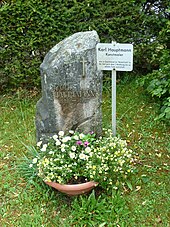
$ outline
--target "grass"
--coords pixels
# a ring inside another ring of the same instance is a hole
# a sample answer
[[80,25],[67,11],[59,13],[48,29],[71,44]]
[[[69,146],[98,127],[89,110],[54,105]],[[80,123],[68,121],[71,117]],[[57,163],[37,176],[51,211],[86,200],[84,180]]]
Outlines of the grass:
[[[138,153],[138,171],[132,180],[132,184],[120,191],[113,191],[112,195],[102,194],[98,197],[93,191],[91,194],[77,197],[69,197],[57,192],[40,182],[25,181],[22,175],[17,168],[20,159],[27,151],[23,144],[30,145],[35,145],[35,129],[34,125],[35,105],[40,96],[36,91],[28,92],[20,89],[16,94],[12,95],[9,94],[1,96],[0,101],[1,105],[0,126],[1,130],[0,141],[1,156],[0,166],[1,170],[0,177],[1,186],[0,193],[0,199],[2,207],[0,211],[0,222],[2,227],[11,226],[31,226],[35,227],[44,226],[61,226],[65,227],[70,226],[129,226],[170,226],[169,175],[170,142],[169,141],[170,129],[164,124],[154,120],[158,110],[158,105],[144,93],[142,89],[136,86],[135,81],[117,83],[117,133],[123,138],[127,140],[129,145]],[[106,128],[111,128],[111,94],[110,89],[105,86],[105,91],[103,95],[103,126]]]

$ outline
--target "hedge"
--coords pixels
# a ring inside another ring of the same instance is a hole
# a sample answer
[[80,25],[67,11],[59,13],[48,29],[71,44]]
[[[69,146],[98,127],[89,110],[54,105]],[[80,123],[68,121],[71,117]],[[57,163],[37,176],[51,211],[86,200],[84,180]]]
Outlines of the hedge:
[[40,78],[39,67],[49,49],[66,37],[76,32],[91,30],[96,30],[100,36],[101,42],[111,42],[113,39],[120,43],[133,43],[135,48],[135,55],[134,60],[135,72],[146,74],[159,67],[159,60],[157,56],[153,58],[158,41],[159,32],[164,25],[165,20],[167,20],[166,15],[161,14],[167,7],[169,1],[158,1],[165,4],[159,5],[160,9],[157,13],[152,7],[148,8],[149,3],[154,1],[116,0],[64,0],[66,1],[58,0],[10,0],[1,2],[0,17],[1,24],[0,29],[1,38],[0,45],[0,52],[1,56],[0,63],[2,67],[0,70],[0,82],[1,90],[14,89],[25,86],[27,88],[40,87]]

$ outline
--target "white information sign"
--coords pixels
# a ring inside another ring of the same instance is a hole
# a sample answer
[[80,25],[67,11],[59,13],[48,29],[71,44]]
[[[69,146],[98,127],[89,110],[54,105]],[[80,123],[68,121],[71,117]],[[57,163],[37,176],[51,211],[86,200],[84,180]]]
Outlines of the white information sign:
[[113,136],[116,136],[116,71],[132,71],[133,67],[133,45],[131,44],[122,44],[114,42],[110,43],[98,43],[96,47],[97,55],[97,66],[98,70],[107,70],[112,71],[112,128]]
[[96,49],[97,47],[97,64],[98,70],[106,70],[127,71],[132,71],[133,67],[133,45],[131,44],[124,44],[116,43],[112,42],[114,43],[98,43]]

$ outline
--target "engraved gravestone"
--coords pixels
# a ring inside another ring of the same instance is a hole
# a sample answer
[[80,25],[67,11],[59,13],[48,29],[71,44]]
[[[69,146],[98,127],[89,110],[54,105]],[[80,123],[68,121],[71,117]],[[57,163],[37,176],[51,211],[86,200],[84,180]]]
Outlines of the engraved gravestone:
[[102,93],[102,71],[97,71],[96,52],[96,46],[99,41],[98,34],[94,31],[89,31],[87,32],[82,32],[76,33],[60,42],[49,51],[45,57],[43,62],[40,67],[42,90],[42,98],[37,102],[36,109],[36,117],[35,121],[36,125],[36,132],[37,140],[51,136],[61,130],[65,131],[74,130],[86,133],[93,131],[99,135],[102,133],[102,115],[101,111]]

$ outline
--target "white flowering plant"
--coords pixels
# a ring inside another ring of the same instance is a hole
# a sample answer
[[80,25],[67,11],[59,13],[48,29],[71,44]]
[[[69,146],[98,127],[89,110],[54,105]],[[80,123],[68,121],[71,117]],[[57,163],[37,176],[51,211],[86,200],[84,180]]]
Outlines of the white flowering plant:
[[51,181],[56,182],[63,184],[80,182],[80,180],[87,181],[92,180],[98,182],[100,186],[104,188],[108,188],[108,186],[117,187],[118,184],[125,182],[128,175],[134,171],[134,156],[132,150],[128,149],[126,141],[122,140],[117,137],[113,137],[111,130],[106,130],[104,136],[97,138],[93,132],[87,134],[71,131],[67,135],[62,131],[55,135],[50,138],[46,144],[41,141],[37,142],[37,151],[36,155],[29,164],[29,168],[33,168],[36,169],[36,174],[44,180],[42,181],[51,182]]

